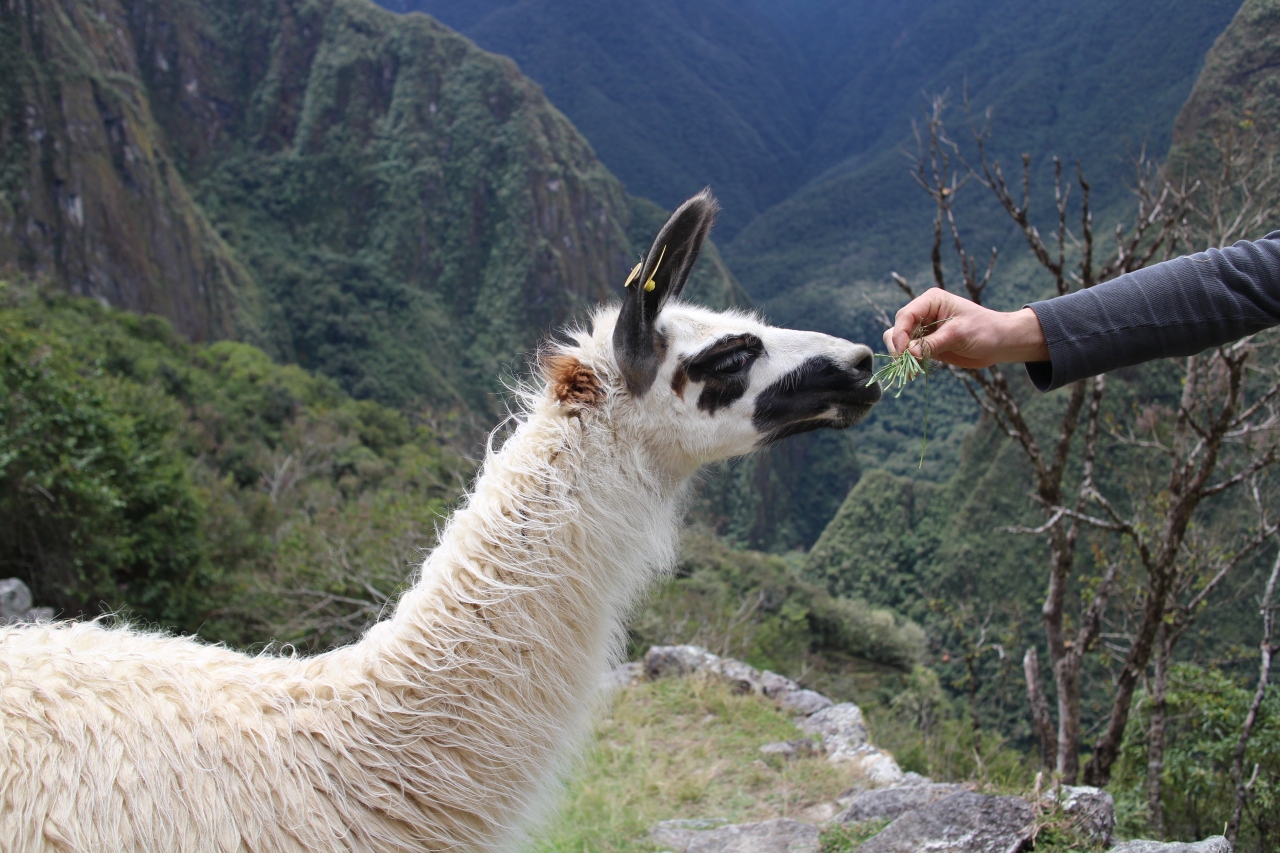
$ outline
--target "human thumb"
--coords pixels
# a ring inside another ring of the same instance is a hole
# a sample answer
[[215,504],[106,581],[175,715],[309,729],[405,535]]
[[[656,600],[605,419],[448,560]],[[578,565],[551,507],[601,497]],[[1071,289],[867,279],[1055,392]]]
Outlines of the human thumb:
[[939,323],[934,330],[922,338],[915,341],[911,344],[911,352],[918,357],[938,358],[948,353],[964,348],[967,343],[967,336],[963,333],[962,322],[957,318],[950,318]]

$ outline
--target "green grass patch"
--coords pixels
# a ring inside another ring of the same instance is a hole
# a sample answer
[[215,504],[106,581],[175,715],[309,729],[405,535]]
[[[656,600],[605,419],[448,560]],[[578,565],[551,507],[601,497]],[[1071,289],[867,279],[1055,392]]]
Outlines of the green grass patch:
[[593,740],[577,772],[566,785],[557,814],[536,840],[534,850],[549,851],[651,851],[648,830],[657,822],[670,819],[721,818],[734,823],[798,816],[807,807],[832,800],[853,783],[849,772],[816,756],[786,760],[765,760],[758,750],[763,744],[800,737],[791,717],[756,697],[734,695],[726,686],[693,677],[640,684],[620,691],[596,725]]

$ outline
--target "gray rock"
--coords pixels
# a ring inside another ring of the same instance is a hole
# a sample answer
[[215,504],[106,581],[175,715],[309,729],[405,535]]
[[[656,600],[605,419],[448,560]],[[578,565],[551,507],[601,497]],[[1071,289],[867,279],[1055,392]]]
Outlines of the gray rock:
[[653,646],[645,655],[643,663],[646,676],[650,679],[685,676],[703,669],[719,658],[701,647],[685,645],[687,646]]
[[876,819],[895,819],[906,813],[923,807],[965,789],[960,784],[927,783],[922,784],[902,785],[889,788],[860,792],[840,799],[845,809],[834,818],[834,822],[843,824],[860,822]]
[[767,744],[759,748],[759,753],[787,758],[803,757],[811,755],[818,751],[818,746],[811,740],[802,738]]
[[22,616],[32,608],[33,602],[31,592],[25,583],[16,578],[0,579],[0,617]]
[[1044,795],[1045,799],[1052,801],[1057,799],[1063,811],[1074,818],[1079,829],[1084,832],[1093,843],[1104,846],[1111,842],[1111,835],[1115,825],[1115,807],[1112,795],[1098,788],[1086,786],[1063,786],[1049,791]]
[[801,689],[798,683],[793,680],[777,674],[767,669],[759,674],[765,696],[772,698],[777,698],[785,694],[797,691]]
[[0,626],[17,624],[27,622],[43,622],[52,621],[54,614],[51,607],[33,607],[32,595],[26,584],[17,578],[0,579]]
[[663,850],[668,850],[674,853],[684,853],[691,841],[699,831],[714,829],[727,823],[725,818],[708,818],[706,819],[671,820],[656,823],[650,830],[650,838],[654,845]]
[[1108,853],[1233,853],[1232,845],[1222,836],[1214,836],[1200,842],[1192,843],[1166,843],[1144,840],[1139,840],[1124,842],[1112,848]]
[[913,771],[905,772],[902,780],[899,784],[905,786],[934,784],[931,779]]
[[686,821],[668,821],[656,825],[651,832],[651,839],[656,846],[672,853],[819,853],[819,830],[816,826],[789,819],[775,819],[760,823],[733,825],[701,831],[673,825],[690,823]]
[[1033,826],[1033,812],[1030,804],[1018,797],[985,796],[970,792],[959,792],[905,814],[858,848],[858,853],[916,853],[927,850],[931,853],[1016,853],[1030,840]]
[[779,703],[783,710],[805,716],[809,716],[832,706],[836,703],[824,695],[808,689],[798,689],[781,695]]
[[703,667],[706,674],[727,683],[735,694],[743,695],[750,694],[764,695],[764,686],[762,677],[760,672],[746,663],[730,658],[715,658]]
[[622,664],[604,675],[601,681],[601,688],[608,690],[614,690],[632,685],[639,681],[644,672],[643,664],[639,662],[630,662]]
[[839,752],[852,752],[868,743],[868,737],[862,713],[858,707],[851,703],[840,703],[819,711],[798,722],[798,727],[807,734],[817,735],[822,738],[824,748],[829,755]]

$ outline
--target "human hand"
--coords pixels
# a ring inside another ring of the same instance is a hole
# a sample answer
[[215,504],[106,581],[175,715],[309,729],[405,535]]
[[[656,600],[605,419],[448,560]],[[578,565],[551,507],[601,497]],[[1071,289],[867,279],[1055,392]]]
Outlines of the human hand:
[[[945,290],[933,288],[913,300],[896,313],[894,327],[884,332],[883,339],[889,353],[895,355],[907,347],[918,358],[927,357],[963,368],[980,368],[1006,362],[1032,362],[1049,360],[1049,352],[1039,320],[1029,307],[1013,312],[993,311]],[[929,332],[919,339],[913,339],[914,330],[922,326]]]

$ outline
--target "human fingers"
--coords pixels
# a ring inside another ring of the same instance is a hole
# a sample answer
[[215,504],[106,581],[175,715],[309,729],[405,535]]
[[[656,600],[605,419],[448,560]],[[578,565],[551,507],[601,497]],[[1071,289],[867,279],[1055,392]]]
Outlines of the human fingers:
[[911,345],[913,354],[920,355],[919,344],[912,345],[912,340],[916,335],[916,330],[923,326],[927,331],[932,327],[939,324],[947,325],[946,321],[963,313],[970,304],[943,289],[933,288],[914,299],[896,313],[893,328],[886,333],[885,341],[891,353],[896,354]]
[[964,347],[967,342],[963,333],[958,330],[960,322],[958,318],[942,319],[924,334],[915,338],[910,344],[911,352],[918,357],[941,358],[954,350]]

